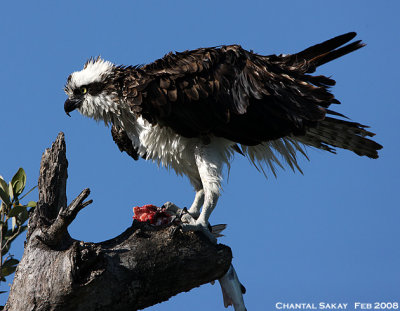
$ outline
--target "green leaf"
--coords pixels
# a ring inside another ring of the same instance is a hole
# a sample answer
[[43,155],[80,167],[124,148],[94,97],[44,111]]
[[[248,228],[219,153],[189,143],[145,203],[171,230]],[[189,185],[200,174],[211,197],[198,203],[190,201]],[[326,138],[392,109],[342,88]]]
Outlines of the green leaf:
[[3,263],[1,271],[1,276],[3,277],[7,276],[12,273],[15,272],[17,266],[19,262],[19,260],[12,258],[9,259]]
[[29,201],[26,206],[29,207],[36,207],[37,203],[34,201]]
[[16,226],[16,217],[12,217],[12,230],[13,232]]
[[14,191],[12,185],[12,184],[13,183],[9,182],[8,188],[9,198],[10,196],[10,201],[12,201],[14,197]]
[[6,203],[7,208],[10,204],[10,199],[8,195],[8,193],[7,195],[1,187],[0,189],[0,198],[4,203],[5,205]]
[[9,195],[8,190],[8,185],[6,181],[1,177],[3,176],[0,176],[0,187],[7,195],[7,196]]
[[18,214],[17,218],[18,222],[16,222],[20,225],[22,225],[29,217],[29,213],[26,208],[23,211]]
[[0,221],[0,225],[2,230],[3,238],[3,239],[7,236],[8,226],[7,222],[4,222]]
[[14,266],[18,265],[19,262],[20,261],[14,258],[11,258],[7,260],[3,263],[2,267],[3,265],[3,267],[8,266],[6,267],[10,266]]
[[0,271],[1,277],[5,277],[15,272],[18,262],[19,261],[15,259],[11,259],[9,260],[13,260],[17,261],[17,264],[13,265],[8,265],[7,267],[4,263]]
[[10,243],[5,246],[3,246],[3,248],[1,252],[1,256],[4,256],[8,252],[10,247]]
[[18,216],[18,215],[24,211],[26,211],[26,209],[27,207],[22,205],[19,205],[12,207],[8,214],[7,215],[9,218]]
[[19,168],[19,169],[12,179],[11,183],[12,183],[13,188],[14,192],[17,196],[20,195],[23,191],[25,187],[26,183],[26,174],[23,168]]

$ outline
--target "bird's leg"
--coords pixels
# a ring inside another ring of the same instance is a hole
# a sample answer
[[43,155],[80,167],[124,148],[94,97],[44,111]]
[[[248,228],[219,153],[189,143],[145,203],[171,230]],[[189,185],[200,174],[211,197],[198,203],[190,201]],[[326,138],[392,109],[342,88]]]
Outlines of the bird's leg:
[[188,224],[195,225],[198,218],[200,214],[200,210],[203,205],[204,201],[204,191],[205,190],[201,189],[196,191],[195,199],[194,200],[191,206],[187,212],[188,213],[183,213],[181,216],[181,221],[184,223]]
[[204,228],[208,228],[208,220],[217,203],[219,197],[219,193],[212,191],[206,191],[205,194],[203,207],[199,217],[198,217],[195,224]]
[[190,181],[194,188],[196,193],[194,200],[189,210],[185,209],[187,208],[182,209],[177,206],[171,202],[167,202],[162,206],[166,208],[166,211],[174,215],[178,218],[183,222],[187,223],[194,224],[196,220],[200,214],[200,210],[203,204],[204,200],[204,193],[203,186],[201,182],[201,179],[198,173],[197,166],[194,172],[191,176]]
[[208,194],[205,188],[204,204],[201,212],[199,217],[194,221],[192,217],[188,214],[189,218],[184,216],[182,219],[183,221],[188,222],[182,224],[183,231],[202,231],[212,242],[216,243],[216,239],[210,231],[208,227],[208,220],[211,214],[217,203],[218,198],[220,194],[210,191]]
[[205,190],[201,189],[196,192],[195,198],[191,206],[188,211],[191,216],[196,219],[198,218],[200,214],[200,210],[203,205],[204,201],[204,191]]
[[216,150],[215,152],[211,146],[207,145],[208,146],[197,147],[195,150],[195,159],[201,181],[203,186],[204,196],[204,201],[202,210],[195,223],[183,224],[182,227],[184,231],[202,231],[209,237],[211,241],[216,242],[215,238],[208,229],[208,220],[217,203],[220,193],[222,174],[222,158]]

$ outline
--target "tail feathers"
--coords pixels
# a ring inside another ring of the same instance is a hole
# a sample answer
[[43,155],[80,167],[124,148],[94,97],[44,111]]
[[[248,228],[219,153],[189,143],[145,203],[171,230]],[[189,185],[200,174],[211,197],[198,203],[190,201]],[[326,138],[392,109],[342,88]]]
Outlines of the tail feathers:
[[349,32],[326,41],[315,45],[308,48],[291,56],[298,62],[307,61],[310,66],[308,72],[314,72],[316,67],[320,66],[335,59],[352,52],[366,45],[359,40],[342,47],[341,46],[352,40],[356,36],[356,32]]
[[365,138],[374,136],[375,134],[366,130],[367,126],[358,123],[326,117],[326,119],[318,123],[317,127],[308,129],[305,135],[296,137],[297,140],[305,144],[334,153],[335,153],[335,147],[351,150],[358,155],[373,158],[378,158],[378,151],[383,147],[371,139]]
[[227,225],[225,224],[220,224],[212,226],[211,227],[211,232],[215,238],[221,237],[225,236],[221,233],[226,229]]

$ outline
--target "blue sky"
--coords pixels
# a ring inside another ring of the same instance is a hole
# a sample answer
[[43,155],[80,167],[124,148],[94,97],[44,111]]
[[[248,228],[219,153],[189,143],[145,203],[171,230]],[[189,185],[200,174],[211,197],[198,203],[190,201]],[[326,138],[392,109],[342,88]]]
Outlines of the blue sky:
[[[9,180],[21,165],[26,170],[30,187],[37,182],[41,155],[60,131],[65,132],[69,164],[68,197],[70,202],[84,187],[90,187],[94,203],[81,212],[70,228],[71,236],[80,240],[97,242],[116,236],[131,224],[133,206],[151,203],[158,205],[171,200],[181,207],[190,205],[194,194],[187,180],[143,160],[136,162],[120,152],[111,139],[110,129],[74,112],[69,119],[62,109],[66,98],[63,89],[67,76],[73,71],[80,70],[88,57],[100,55],[117,64],[139,64],[151,62],[169,52],[208,46],[236,43],[261,54],[292,53],[340,34],[353,31],[367,44],[365,48],[321,67],[318,73],[331,76],[338,81],[332,91],[343,104],[336,109],[354,120],[371,126],[378,142],[385,145],[378,160],[362,158],[341,149],[336,156],[311,148],[308,153],[311,161],[301,160],[304,175],[286,170],[267,180],[243,158],[237,157],[232,166],[229,181],[211,218],[212,223],[227,223],[226,236],[219,241],[232,247],[235,267],[242,282],[248,289],[244,299],[249,310],[274,310],[275,302],[367,302],[400,300],[399,204],[398,199],[400,168],[398,161],[400,148],[398,115],[400,110],[397,99],[400,49],[398,16],[400,2],[396,1],[247,1],[106,1],[68,2],[42,1],[33,2],[7,1],[0,5],[1,70],[0,85],[2,97],[0,107],[0,174]],[[207,284],[147,310],[224,310],[219,286]],[[21,258],[23,239],[14,242],[14,255]],[[37,192],[28,199],[36,200]]]

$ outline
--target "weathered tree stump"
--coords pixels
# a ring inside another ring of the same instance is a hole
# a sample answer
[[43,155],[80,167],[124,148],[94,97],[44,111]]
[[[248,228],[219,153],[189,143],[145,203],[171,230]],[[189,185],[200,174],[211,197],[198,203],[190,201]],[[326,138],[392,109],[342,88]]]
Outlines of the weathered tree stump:
[[135,221],[125,232],[110,240],[99,243],[86,243],[71,238],[67,230],[68,226],[75,218],[80,210],[92,202],[84,202],[91,190],[85,189],[68,207],[66,198],[67,162],[64,134],[60,133],[51,148],[47,149],[42,157],[39,181],[39,200],[37,206],[30,219],[23,257],[17,269],[5,309],[10,311],[39,310],[108,310],[135,310],[144,308],[166,300],[170,297],[219,278],[228,270],[232,257],[230,248],[220,244],[214,245],[200,233],[186,233],[176,230],[176,226],[157,227]]

